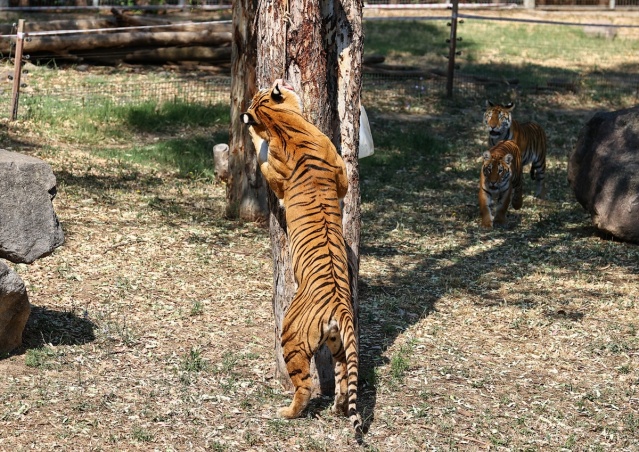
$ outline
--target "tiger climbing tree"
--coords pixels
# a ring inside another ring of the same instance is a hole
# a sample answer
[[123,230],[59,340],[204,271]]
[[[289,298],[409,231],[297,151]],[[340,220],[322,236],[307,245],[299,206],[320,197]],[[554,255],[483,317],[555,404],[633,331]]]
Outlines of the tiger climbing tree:
[[[358,158],[362,47],[362,0],[323,1],[307,0],[280,0],[273,2],[259,2],[255,17],[257,42],[256,83],[258,87],[270,87],[276,78],[286,78],[302,98],[304,116],[330,138],[341,153],[347,167],[349,186],[344,202],[342,223],[348,256],[353,308],[357,329],[360,225],[360,199]],[[274,272],[273,306],[275,319],[275,342],[276,376],[284,386],[292,389],[281,351],[281,327],[285,312],[295,292],[284,213],[275,195],[269,191],[268,197],[270,234],[273,252]],[[330,353],[324,345],[315,356],[312,368],[314,393],[332,394],[334,386],[334,370]]]

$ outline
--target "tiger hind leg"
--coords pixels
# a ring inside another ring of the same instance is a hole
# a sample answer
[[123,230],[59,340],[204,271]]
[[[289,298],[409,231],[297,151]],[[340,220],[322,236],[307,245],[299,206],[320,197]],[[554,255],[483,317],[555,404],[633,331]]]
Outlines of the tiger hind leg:
[[546,192],[545,181],[545,161],[541,163],[533,162],[531,166],[530,173],[531,179],[535,180],[536,182],[535,196],[540,199],[545,199]]
[[540,199],[545,199],[546,193],[545,181],[543,177],[543,173],[540,177],[539,172],[536,176],[536,191],[535,196]]
[[312,380],[310,372],[310,363],[311,357],[298,348],[295,340],[291,340],[283,344],[283,351],[286,365],[289,376],[294,386],[295,390],[292,402],[289,406],[278,409],[277,413],[279,417],[289,419],[299,417],[302,412],[307,406],[311,397],[312,387]]

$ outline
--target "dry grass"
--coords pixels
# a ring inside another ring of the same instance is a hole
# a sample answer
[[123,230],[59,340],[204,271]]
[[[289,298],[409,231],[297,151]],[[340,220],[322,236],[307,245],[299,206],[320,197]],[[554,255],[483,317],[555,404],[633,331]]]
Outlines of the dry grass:
[[[639,248],[599,236],[572,197],[566,181],[567,156],[574,145],[577,131],[594,109],[602,108],[566,94],[524,99],[518,114],[544,123],[551,138],[547,202],[534,201],[529,180],[523,210],[511,213],[508,226],[488,232],[480,229],[477,203],[478,151],[485,143],[480,111],[457,103],[428,104],[423,111],[382,112],[371,106],[369,112],[378,146],[376,156],[362,162],[363,215],[361,277],[361,345],[360,406],[369,429],[362,449],[385,451],[450,450],[639,450],[639,279]],[[11,126],[4,143],[42,158],[52,165],[59,183],[55,207],[66,233],[66,244],[47,259],[15,267],[27,285],[33,309],[25,334],[25,348],[0,361],[0,450],[306,450],[343,451],[357,448],[347,420],[330,414],[327,400],[315,400],[306,417],[293,421],[276,420],[273,413],[290,398],[273,379],[270,246],[267,231],[258,225],[224,218],[225,187],[177,177],[177,172],[95,157],[90,148],[58,141],[45,131],[35,134],[27,122]],[[386,136],[405,136],[417,132],[434,137],[433,142],[394,142]]]

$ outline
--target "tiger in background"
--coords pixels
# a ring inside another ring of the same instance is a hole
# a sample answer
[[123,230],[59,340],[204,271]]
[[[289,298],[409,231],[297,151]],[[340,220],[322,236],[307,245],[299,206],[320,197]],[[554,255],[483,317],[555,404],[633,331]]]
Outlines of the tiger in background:
[[489,146],[495,146],[499,141],[508,140],[515,141],[521,152],[521,166],[531,164],[530,173],[531,179],[536,181],[535,196],[542,199],[546,196],[545,179],[547,144],[547,137],[542,127],[537,123],[532,121],[526,122],[519,122],[513,119],[511,111],[516,107],[512,102],[505,105],[495,104],[487,100],[484,116],[484,123],[489,131]]
[[483,162],[480,176],[479,199],[482,226],[486,228],[492,228],[494,223],[504,223],[506,219],[506,214],[512,198],[512,207],[517,210],[522,207],[522,176],[521,153],[516,143],[511,140],[499,142],[489,150],[483,153]]
[[301,100],[287,81],[278,78],[271,87],[256,93],[248,110],[240,115],[242,122],[247,124],[256,149],[261,170],[268,184],[284,205],[293,268],[297,289],[283,319],[281,339],[284,360],[295,391],[291,405],[278,409],[278,416],[285,418],[297,418],[309,403],[312,385],[310,369],[311,358],[324,343],[328,346],[335,364],[335,397],[333,411],[347,413],[359,440],[362,433],[362,422],[356,408],[358,383],[358,347],[355,333],[346,248],[343,233],[340,201],[346,194],[348,187],[346,166],[330,139],[301,115]]

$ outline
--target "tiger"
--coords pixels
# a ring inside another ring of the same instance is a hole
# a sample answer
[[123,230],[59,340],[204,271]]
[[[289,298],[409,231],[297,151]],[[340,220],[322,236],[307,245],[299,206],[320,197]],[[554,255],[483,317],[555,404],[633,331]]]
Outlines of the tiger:
[[546,194],[545,180],[547,144],[547,137],[542,127],[534,121],[520,122],[512,118],[512,111],[516,105],[511,102],[505,105],[495,104],[487,100],[484,115],[484,122],[489,132],[489,146],[493,146],[503,140],[514,140],[521,151],[522,167],[531,163],[530,178],[536,181],[535,196],[540,199],[544,198]]
[[323,344],[327,345],[332,355],[335,366],[335,397],[332,412],[347,414],[358,439],[362,436],[362,421],[357,409],[358,369],[358,341],[355,331],[346,248],[342,227],[341,199],[346,195],[348,188],[347,170],[344,161],[329,138],[303,117],[300,98],[287,80],[277,79],[271,87],[257,91],[247,111],[241,114],[241,121],[247,125],[256,150],[261,171],[269,186],[284,206],[296,291],[283,319],[281,339],[284,361],[295,390],[292,403],[277,410],[278,417],[291,419],[299,416],[310,401],[312,384],[310,370],[310,360]]
[[483,160],[479,188],[479,203],[482,220],[481,225],[486,228],[492,228],[494,223],[505,223],[506,215],[512,197],[512,205],[515,210],[519,210],[522,205],[522,170],[520,149],[513,140],[502,141],[483,153]]

